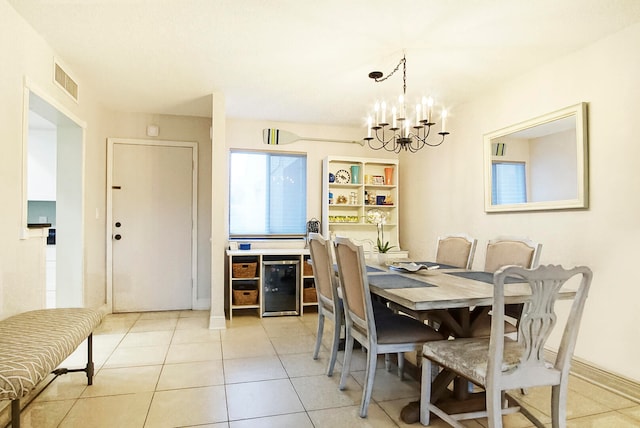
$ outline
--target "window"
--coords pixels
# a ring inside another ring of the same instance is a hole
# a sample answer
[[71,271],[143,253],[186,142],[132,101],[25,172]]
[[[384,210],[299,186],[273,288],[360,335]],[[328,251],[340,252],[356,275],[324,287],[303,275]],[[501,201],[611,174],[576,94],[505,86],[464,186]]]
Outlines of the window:
[[525,163],[521,162],[492,162],[492,205],[523,203],[527,202],[526,189],[526,178]]
[[306,232],[306,155],[282,153],[240,151],[230,151],[230,166],[229,229],[231,238],[264,237],[304,237]]

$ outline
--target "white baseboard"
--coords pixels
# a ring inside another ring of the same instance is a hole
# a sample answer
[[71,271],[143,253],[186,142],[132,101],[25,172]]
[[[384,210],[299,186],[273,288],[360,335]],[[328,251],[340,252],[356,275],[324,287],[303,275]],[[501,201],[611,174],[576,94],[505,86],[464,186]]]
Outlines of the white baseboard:
[[220,316],[210,316],[210,317],[209,329],[219,330],[224,329],[226,329],[226,319],[224,315]]

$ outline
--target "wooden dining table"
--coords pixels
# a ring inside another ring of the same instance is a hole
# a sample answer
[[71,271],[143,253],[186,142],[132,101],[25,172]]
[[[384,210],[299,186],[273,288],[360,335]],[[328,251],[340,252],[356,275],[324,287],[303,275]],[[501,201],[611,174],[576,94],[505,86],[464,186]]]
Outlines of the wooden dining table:
[[[422,315],[420,319],[430,318],[431,314],[454,337],[472,337],[475,321],[482,313],[490,310],[493,300],[493,273],[461,269],[432,262],[414,262],[432,268],[415,272],[396,271],[392,267],[408,262],[404,260],[395,262],[391,266],[367,263],[367,275],[371,293],[392,304],[409,315]],[[432,384],[432,402],[451,398],[452,406],[467,401],[464,405],[469,406],[470,397],[467,380],[459,378],[452,372],[441,371]],[[509,284],[505,289],[505,303],[524,303],[531,292],[528,284],[517,278],[507,278],[505,284]],[[575,289],[562,289],[559,298],[572,298],[575,294]],[[454,388],[452,397],[444,397],[450,392],[446,389],[453,380]],[[475,401],[484,406],[484,398]]]

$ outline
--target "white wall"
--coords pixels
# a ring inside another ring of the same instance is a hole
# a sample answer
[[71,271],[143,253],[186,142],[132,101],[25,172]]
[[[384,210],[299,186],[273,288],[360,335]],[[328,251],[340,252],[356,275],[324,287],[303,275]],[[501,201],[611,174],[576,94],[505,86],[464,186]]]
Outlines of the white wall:
[[56,175],[57,141],[56,130],[29,129],[28,167],[27,196],[28,200],[45,201],[56,201]]
[[[418,196],[402,187],[402,214],[401,243],[416,258],[433,258],[437,235],[446,233],[467,232],[480,240],[473,267],[482,269],[487,240],[499,235],[527,236],[544,244],[540,262],[567,265],[588,265],[594,272],[594,280],[583,320],[575,355],[593,364],[636,380],[640,380],[640,346],[638,339],[640,288],[632,267],[637,263],[640,238],[640,175],[638,171],[640,122],[636,119],[640,97],[640,56],[633,54],[640,45],[640,25],[635,25],[573,54],[487,92],[472,103],[452,108],[451,133],[446,143],[440,147],[401,157],[401,180],[423,183]],[[483,134],[583,101],[588,102],[590,208],[586,210],[524,213],[485,214],[483,202]]]
[[2,98],[0,109],[0,198],[4,202],[0,219],[0,313],[0,318],[30,309],[43,308],[45,303],[44,264],[45,245],[44,237],[25,239],[21,228],[23,216],[23,203],[27,190],[22,188],[23,178],[23,142],[24,82],[27,77],[31,84],[72,114],[91,125],[86,134],[85,149],[86,171],[90,171],[84,186],[85,196],[84,228],[87,245],[84,249],[85,269],[85,282],[84,305],[96,307],[104,303],[104,224],[95,214],[96,208],[104,210],[104,172],[105,134],[99,132],[108,118],[108,113],[100,107],[90,88],[84,87],[81,75],[78,80],[82,88],[80,104],[76,104],[52,82],[53,59],[55,54],[41,37],[4,1],[0,1],[0,14],[2,21],[0,28],[0,50],[3,54],[3,66],[0,72],[0,91]]

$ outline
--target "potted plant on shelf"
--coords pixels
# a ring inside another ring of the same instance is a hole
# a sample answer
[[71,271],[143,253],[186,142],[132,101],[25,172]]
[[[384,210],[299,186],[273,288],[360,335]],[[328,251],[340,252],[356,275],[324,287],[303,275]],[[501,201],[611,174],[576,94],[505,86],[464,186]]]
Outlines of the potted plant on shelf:
[[389,241],[384,241],[384,225],[386,222],[387,214],[377,209],[372,209],[367,212],[367,221],[370,223],[376,224],[377,228],[377,240],[375,248],[377,249],[378,253],[378,262],[381,264],[386,264],[388,256],[387,253],[396,246],[391,246]]

